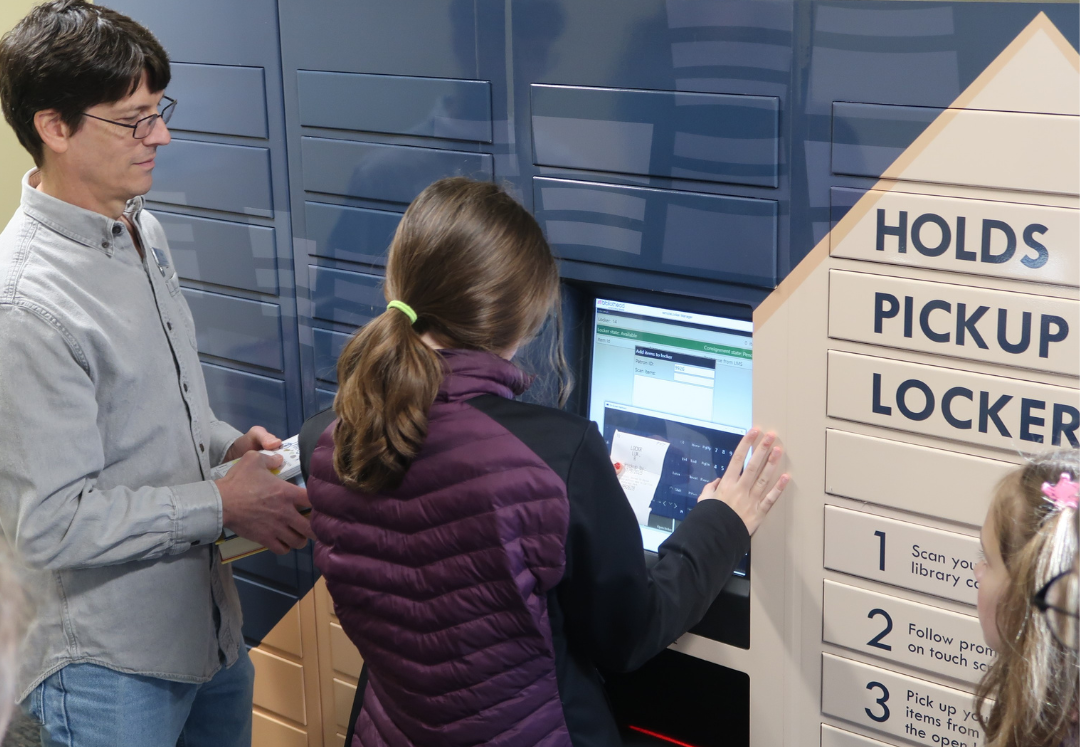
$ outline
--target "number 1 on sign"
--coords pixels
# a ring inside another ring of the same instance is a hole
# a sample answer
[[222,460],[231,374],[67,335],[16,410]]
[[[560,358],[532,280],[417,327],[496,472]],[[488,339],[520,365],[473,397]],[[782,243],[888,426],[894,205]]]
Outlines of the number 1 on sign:
[[883,572],[885,571],[885,558],[886,536],[885,531],[874,531],[874,535],[879,538],[879,570]]

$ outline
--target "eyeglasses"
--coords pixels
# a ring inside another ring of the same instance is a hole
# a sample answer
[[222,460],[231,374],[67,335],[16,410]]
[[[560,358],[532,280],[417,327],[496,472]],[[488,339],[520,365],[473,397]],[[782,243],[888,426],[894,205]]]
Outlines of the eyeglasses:
[[84,116],[133,130],[134,139],[145,139],[153,130],[159,118],[167,125],[175,109],[177,101],[167,96],[161,97],[168,102],[160,112],[140,119],[133,124],[128,124],[106,119],[83,112]]
[[1070,604],[1075,605],[1080,584],[1080,578],[1075,570],[1070,570],[1053,577],[1032,597],[1031,602],[1045,616],[1052,633],[1060,644],[1076,652],[1080,646],[1080,611],[1070,608]]

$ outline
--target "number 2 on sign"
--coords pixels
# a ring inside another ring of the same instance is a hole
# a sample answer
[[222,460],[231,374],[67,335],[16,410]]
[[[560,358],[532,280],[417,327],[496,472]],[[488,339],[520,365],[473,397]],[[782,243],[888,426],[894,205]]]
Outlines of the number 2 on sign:
[[874,531],[874,535],[879,538],[879,570],[883,572],[885,571],[885,558],[886,536],[885,531]]
[[875,608],[869,612],[868,616],[869,620],[882,615],[885,619],[886,627],[866,644],[870,646],[878,648],[891,652],[891,645],[883,643],[882,639],[892,631],[893,625],[893,621],[887,611],[879,608]]

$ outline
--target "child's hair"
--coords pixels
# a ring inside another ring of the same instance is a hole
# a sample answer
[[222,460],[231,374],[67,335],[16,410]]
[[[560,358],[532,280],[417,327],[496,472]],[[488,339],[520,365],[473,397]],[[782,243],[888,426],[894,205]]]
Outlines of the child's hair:
[[[1056,484],[1063,472],[1076,482],[1080,473],[1080,451],[1060,450],[1036,458],[1002,479],[989,511],[1009,580],[1000,597],[995,614],[1002,649],[976,691],[976,711],[986,734],[986,747],[1058,747],[1075,726],[1080,671],[1076,652],[1061,644],[1052,634],[1047,617],[1030,603],[1033,595],[1058,574],[1077,568],[1077,510],[1055,506],[1041,491],[1043,483]],[[1072,610],[1078,609],[1074,586],[1068,600],[1058,600]],[[987,716],[982,715],[988,700],[994,700]]]
[[556,262],[536,220],[498,185],[457,177],[439,180],[425,189],[406,210],[390,245],[384,290],[385,298],[404,302],[417,314],[415,324],[400,309],[388,309],[358,331],[346,346],[338,361],[339,390],[333,405],[339,420],[334,433],[336,472],[345,485],[368,493],[398,486],[427,436],[428,412],[445,374],[441,357],[420,338],[426,332],[444,347],[501,353],[533,338],[554,311],[556,331],[552,354],[561,382],[560,405],[569,393],[569,379],[562,349],[559,277]]

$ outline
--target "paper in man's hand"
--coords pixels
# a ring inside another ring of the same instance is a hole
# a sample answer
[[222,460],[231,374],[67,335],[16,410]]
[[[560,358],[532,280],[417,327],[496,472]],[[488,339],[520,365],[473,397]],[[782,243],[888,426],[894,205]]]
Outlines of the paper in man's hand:
[[611,460],[622,464],[622,471],[619,475],[619,480],[640,524],[647,525],[651,504],[661,476],[664,461],[669,443],[616,430],[612,441]]

